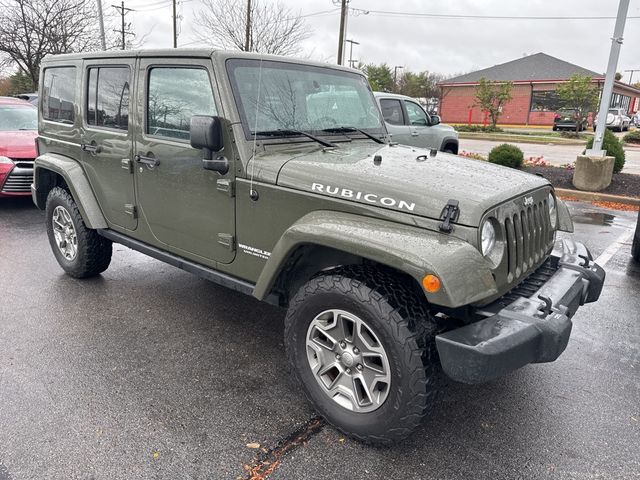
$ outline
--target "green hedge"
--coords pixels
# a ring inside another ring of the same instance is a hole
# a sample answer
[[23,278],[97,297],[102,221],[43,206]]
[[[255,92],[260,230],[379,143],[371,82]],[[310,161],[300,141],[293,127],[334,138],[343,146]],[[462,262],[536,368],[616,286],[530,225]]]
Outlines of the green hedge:
[[503,144],[493,148],[489,153],[488,158],[489,162],[513,168],[518,168],[522,167],[524,160],[523,152],[516,146],[508,144]]
[[623,141],[626,143],[640,144],[640,130],[636,130],[627,134],[623,137]]
[[[602,148],[605,150],[607,155],[615,158],[613,173],[619,173],[623,169],[625,162],[625,153],[622,144],[615,135],[609,129],[605,129],[605,131]],[[587,141],[586,149],[591,149],[593,146],[594,136]]]

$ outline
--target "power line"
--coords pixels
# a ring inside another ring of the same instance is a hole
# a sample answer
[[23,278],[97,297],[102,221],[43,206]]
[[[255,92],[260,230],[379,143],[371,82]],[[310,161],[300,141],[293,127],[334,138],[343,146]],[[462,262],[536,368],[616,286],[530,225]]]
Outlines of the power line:
[[[370,10],[355,8],[350,8],[362,14],[368,14],[380,16],[413,17],[421,17],[445,19],[477,19],[481,20],[485,19],[492,20],[615,20],[616,16],[517,16],[495,15],[480,15],[458,14],[444,14],[394,11]],[[630,16],[626,19],[638,19],[640,16]]]

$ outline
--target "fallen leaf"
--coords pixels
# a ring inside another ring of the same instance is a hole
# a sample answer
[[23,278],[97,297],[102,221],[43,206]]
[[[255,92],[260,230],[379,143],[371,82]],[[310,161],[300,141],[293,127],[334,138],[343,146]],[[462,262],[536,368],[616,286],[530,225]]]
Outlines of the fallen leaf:
[[254,442],[246,444],[246,447],[252,449],[256,449],[260,448],[260,444],[256,442]]

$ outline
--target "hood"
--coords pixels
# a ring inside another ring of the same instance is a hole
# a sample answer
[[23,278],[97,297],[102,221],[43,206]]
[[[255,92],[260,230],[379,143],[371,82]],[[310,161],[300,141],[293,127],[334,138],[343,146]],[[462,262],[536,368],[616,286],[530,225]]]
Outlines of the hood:
[[11,158],[15,158],[34,159],[36,156],[35,140],[38,135],[38,132],[34,130],[27,130],[23,131],[0,131],[0,156],[5,156]]
[[[280,150],[272,153],[265,152],[256,158],[256,178],[286,187],[427,217],[438,219],[449,199],[459,200],[460,214],[457,224],[478,226],[483,214],[492,207],[532,190],[549,185],[548,181],[541,177],[525,173],[509,168],[440,152],[434,157],[430,157],[428,150],[398,145],[380,145],[355,142],[343,148],[309,151],[307,146],[306,153]],[[373,161],[379,154],[381,162]]]

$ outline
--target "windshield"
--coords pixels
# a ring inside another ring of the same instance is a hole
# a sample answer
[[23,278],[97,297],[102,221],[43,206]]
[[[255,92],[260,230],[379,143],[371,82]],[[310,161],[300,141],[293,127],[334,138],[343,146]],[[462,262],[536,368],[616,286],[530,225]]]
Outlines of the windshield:
[[[281,130],[315,132],[338,127],[353,127],[372,133],[384,132],[379,112],[367,81],[363,75],[327,68],[263,60],[231,59],[226,63],[235,98],[248,139],[255,133]],[[323,132],[323,134],[340,135],[340,131]]]
[[13,105],[0,105],[0,131],[34,130],[37,130],[37,109],[31,106]]

